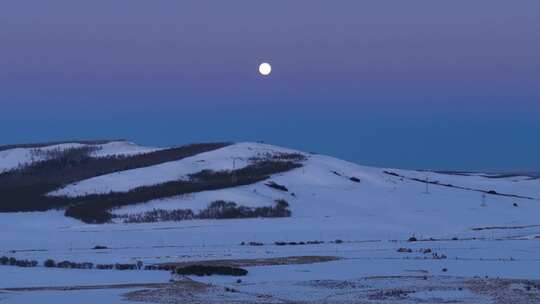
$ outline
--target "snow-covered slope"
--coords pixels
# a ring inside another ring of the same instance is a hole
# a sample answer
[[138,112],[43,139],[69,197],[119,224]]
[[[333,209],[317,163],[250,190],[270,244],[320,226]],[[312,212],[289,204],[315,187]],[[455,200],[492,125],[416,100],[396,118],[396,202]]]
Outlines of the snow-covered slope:
[[[233,145],[180,160],[132,170],[123,171],[96,177],[67,186],[49,195],[79,196],[96,193],[123,192],[142,186],[152,185],[179,179],[185,179],[188,175],[205,169],[218,170],[228,170],[246,166],[252,158],[277,153],[301,153],[307,157],[302,168],[271,176],[270,180],[286,187],[289,191],[281,191],[267,186],[268,181],[240,187],[177,196],[124,207],[114,210],[117,215],[140,213],[156,209],[186,209],[201,210],[214,200],[233,201],[244,206],[268,206],[278,199],[285,199],[290,203],[294,218],[337,218],[335,225],[346,230],[362,227],[366,228],[366,237],[376,237],[392,235],[403,237],[404,234],[435,235],[446,235],[469,231],[473,227],[529,225],[537,223],[536,215],[540,210],[540,180],[523,177],[491,178],[479,174],[455,175],[406,170],[366,167],[327,156],[307,154],[297,151],[264,144],[246,142]],[[426,179],[442,185],[429,184],[426,191],[426,184],[420,181]]]
[[134,155],[159,150],[159,148],[147,147],[140,146],[130,142],[124,141],[113,141],[103,144],[92,144],[70,143],[55,144],[48,146],[32,148],[16,148],[0,151],[0,173],[6,171],[12,170],[20,166],[26,165],[38,161],[45,160],[46,156],[45,152],[50,151],[60,151],[75,148],[79,148],[89,146],[96,147],[96,151],[92,152],[92,156],[97,157],[104,157],[116,155]]
[[[187,220],[175,222],[123,223],[121,216],[106,224],[90,225],[64,215],[63,211],[0,213],[0,254],[21,259],[35,259],[42,265],[46,259],[99,263],[135,263],[142,260],[146,264],[209,260],[261,259],[306,256],[335,256],[341,259],[328,263],[247,267],[249,274],[239,284],[236,278],[221,276],[192,279],[253,294],[270,293],[285,299],[303,300],[329,288],[304,288],[313,282],[336,285],[336,293],[350,296],[348,289],[363,286],[369,289],[369,295],[383,296],[368,284],[370,279],[387,285],[398,278],[438,284],[440,279],[498,278],[539,279],[540,253],[540,180],[523,176],[495,178],[477,174],[458,175],[395,169],[366,167],[327,156],[302,153],[306,158],[302,167],[272,176],[267,180],[250,185],[165,198],[111,210],[116,215],[136,214],[156,209],[203,209],[214,200],[225,200],[248,206],[270,206],[277,198],[289,201],[292,216],[285,218],[250,218],[227,220]],[[204,169],[225,170],[245,167],[252,158],[296,151],[257,143],[239,143],[176,161],[94,177],[56,190],[53,194],[74,196],[112,191],[127,191],[136,187],[174,180]],[[74,296],[80,302],[99,293],[97,289],[83,295],[71,290],[72,285],[90,286],[103,284],[166,283],[169,279],[168,272],[148,271],[131,272],[69,269],[23,268],[0,265],[1,288],[18,287],[23,290],[0,295],[0,303],[27,303],[33,293],[39,302],[46,295],[56,298],[49,303],[68,302],[66,296]],[[412,296],[423,293],[421,288],[409,295],[390,298],[391,303],[435,303],[444,302],[485,303],[468,298],[456,301],[451,297],[414,301]],[[152,150],[119,142],[106,145],[98,152],[108,155],[143,153]],[[26,287],[62,286],[59,290],[26,292]],[[410,285],[397,285],[387,293],[392,297],[396,290],[415,290]],[[107,299],[102,303],[118,303],[122,292],[117,290],[118,297]],[[285,187],[286,191],[266,186],[270,181]],[[458,283],[448,291],[468,290]],[[327,303],[329,298],[323,295],[321,301],[308,303]],[[97,245],[106,245],[108,249],[92,250]],[[413,235],[421,241],[407,241]],[[425,184],[424,179],[437,184]]]
[[100,194],[112,192],[125,192],[138,187],[154,185],[180,179],[186,179],[188,175],[194,173],[207,169],[216,171],[238,169],[246,166],[252,158],[278,153],[297,152],[292,150],[263,144],[253,143],[239,143],[216,150],[200,154],[180,160],[163,163],[158,165],[123,171],[96,177],[75,183],[51,193],[52,196],[68,196],[73,197],[91,194]]
[[[429,185],[427,194],[424,183],[386,174],[384,169],[361,166],[326,156],[311,155],[302,168],[272,176],[271,180],[288,188],[288,192],[281,191],[268,187],[265,181],[252,185],[235,188],[204,192],[152,201],[148,203],[125,207],[115,210],[116,214],[131,214],[158,209],[186,209],[199,210],[216,200],[229,200],[245,206],[267,206],[277,199],[285,199],[290,203],[294,218],[332,219],[333,227],[327,229],[362,230],[363,238],[392,237],[400,238],[413,234],[424,236],[444,236],[466,233],[475,227],[529,225],[538,224],[537,215],[540,210],[540,201],[536,199],[527,199],[487,194],[484,200],[482,192],[433,185]],[[479,176],[463,178],[432,173],[430,178],[487,191],[492,190],[518,195],[529,195],[536,198],[540,197],[540,180],[525,180],[517,182],[503,179],[491,179]],[[424,174],[413,171],[399,170],[401,174],[413,176]],[[351,181],[351,177],[359,178],[360,182]]]

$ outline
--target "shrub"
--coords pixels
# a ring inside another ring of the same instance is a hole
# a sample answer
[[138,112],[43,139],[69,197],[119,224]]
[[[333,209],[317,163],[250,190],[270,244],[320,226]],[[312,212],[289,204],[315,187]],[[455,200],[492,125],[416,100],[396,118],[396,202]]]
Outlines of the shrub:
[[116,263],[114,268],[117,270],[137,270],[137,265],[135,264],[122,264]]
[[180,209],[170,210],[158,209],[154,209],[154,210],[138,214],[132,214],[125,216],[124,223],[145,223],[167,221],[179,221],[193,219],[194,215],[192,211],[188,209]]
[[273,181],[271,181],[265,184],[265,185],[271,188],[282,191],[287,192],[288,192],[288,188],[282,185],[278,184]]
[[400,248],[396,251],[398,252],[403,253],[412,253],[412,249],[408,248]]
[[285,200],[277,200],[275,206],[271,207],[257,207],[255,208],[237,205],[235,202],[230,202],[219,200],[213,202],[206,208],[195,214],[189,209],[175,209],[171,210],[159,209],[155,209],[151,211],[135,214],[115,216],[119,218],[124,218],[124,223],[142,223],[166,221],[178,221],[196,219],[228,219],[245,218],[268,217],[290,217],[292,212],[288,209],[289,205]]
[[96,269],[104,270],[109,269],[114,269],[115,265],[111,264],[97,264],[96,267]]
[[0,256],[0,265],[5,265],[21,267],[36,267],[38,264],[38,262],[34,260],[19,260],[13,257],[2,256],[1,258]]
[[56,267],[56,265],[55,261],[51,259],[47,259],[44,263],[44,266],[48,268]]

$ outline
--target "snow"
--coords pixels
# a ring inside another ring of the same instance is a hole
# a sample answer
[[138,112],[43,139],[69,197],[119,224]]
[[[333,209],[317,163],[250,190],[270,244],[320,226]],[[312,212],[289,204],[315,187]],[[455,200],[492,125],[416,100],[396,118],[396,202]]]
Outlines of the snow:
[[[458,277],[497,277],[519,279],[539,279],[540,235],[540,181],[521,177],[491,178],[476,173],[469,176],[429,173],[429,179],[474,189],[534,197],[530,199],[490,195],[486,195],[486,206],[482,207],[482,192],[430,185],[428,194],[424,183],[385,174],[385,169],[407,177],[425,179],[426,172],[367,167],[325,156],[304,154],[308,157],[302,168],[271,176],[270,180],[287,187],[289,192],[280,191],[266,186],[267,181],[241,187],[183,195],[115,209],[115,214],[132,214],[151,210],[155,208],[200,210],[216,199],[230,200],[246,206],[267,206],[277,199],[287,199],[293,217],[272,219],[202,220],[137,224],[114,223],[101,225],[89,225],[63,216],[62,211],[0,214],[0,255],[43,261],[48,258],[95,263],[133,263],[140,260],[146,264],[164,262],[222,259],[265,258],[307,255],[338,256],[342,260],[316,264],[248,267],[249,274],[239,286],[234,278],[218,276],[192,279],[215,284],[229,286],[248,292],[271,292],[299,297],[324,296],[324,292],[314,288],[301,289],[300,285],[316,280],[356,280],[373,276],[410,276],[420,275]],[[148,185],[180,178],[204,169],[221,170],[232,169],[233,158],[237,168],[247,165],[250,158],[267,153],[292,152],[296,151],[257,143],[240,143],[178,161],[96,177],[56,191],[55,195],[76,195],[128,190],[141,185]],[[132,272],[75,270],[25,269],[0,266],[0,274],[4,280],[0,287],[76,284],[164,283],[170,278],[167,272],[138,271]],[[59,302],[92,295],[103,296],[103,303],[115,303],[122,291],[99,291],[48,292],[0,294],[0,303],[17,303],[32,302],[32,296],[46,296]],[[433,299],[477,299],[468,291],[442,290],[420,291],[410,296],[427,302]],[[311,240],[325,241],[319,245],[275,246],[276,241],[307,241]],[[438,260],[420,250],[426,248],[448,258]],[[129,147],[111,147],[108,153],[119,152],[128,153]],[[264,246],[241,246],[240,242],[263,242]],[[406,242],[413,235],[420,239],[434,239],[416,242]],[[411,248],[412,253],[396,252],[400,247]],[[93,250],[94,245],[105,245],[109,249]],[[495,226],[501,229],[481,230],[471,229]],[[360,183],[352,181],[351,177],[360,178]],[[337,239],[344,240],[340,245],[332,241]]]
[[69,303],[84,303],[90,299],[91,299],[91,303],[119,303],[130,304],[141,303],[139,302],[127,301],[123,299],[121,295],[132,290],[126,289],[103,289],[99,290],[85,290],[63,291],[38,291],[19,293],[11,293],[4,295],[0,294],[0,303],[20,304],[37,303],[46,304]]
[[125,155],[126,156],[152,152],[159,150],[159,148],[145,147],[139,146],[133,143],[124,141],[114,141],[105,144],[91,145],[76,143],[66,143],[34,148],[17,148],[0,151],[0,173],[3,172],[15,169],[18,167],[36,162],[45,160],[44,154],[39,152],[44,152],[57,150],[59,151],[87,146],[96,147],[96,151],[92,153],[92,157],[101,157]]
[[140,272],[134,276],[132,271],[102,270],[89,270],[83,271],[71,269],[43,268],[44,267],[26,268],[7,266],[3,266],[2,271],[3,278],[9,278],[9,281],[4,281],[1,288],[28,288],[51,287],[74,286],[88,286],[118,284],[140,284],[166,282],[170,279],[170,275],[166,272],[158,271],[148,271]]
[[67,143],[63,144],[60,144],[37,148],[18,148],[0,151],[0,172],[7,171],[17,168],[17,167],[39,161],[45,160],[43,154],[38,152],[44,152],[56,150],[60,150],[59,151],[73,148],[77,148],[83,146],[83,145],[75,143]]
[[163,148],[148,147],[140,146],[134,143],[125,141],[114,141],[106,144],[98,145],[98,150],[94,152],[92,156],[97,157],[120,156],[131,156],[141,154],[154,152],[162,149]]

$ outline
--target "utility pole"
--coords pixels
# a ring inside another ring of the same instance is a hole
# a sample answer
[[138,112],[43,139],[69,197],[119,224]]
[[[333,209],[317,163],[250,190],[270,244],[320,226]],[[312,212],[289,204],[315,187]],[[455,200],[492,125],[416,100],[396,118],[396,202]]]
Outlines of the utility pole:
[[236,169],[236,157],[234,157],[232,158],[233,162],[233,168],[232,175],[231,180],[232,178],[232,183],[235,184],[238,182],[238,177],[237,177],[235,169]]
[[425,186],[426,186],[425,193],[426,194],[430,194],[429,189],[429,169],[427,172],[426,170]]

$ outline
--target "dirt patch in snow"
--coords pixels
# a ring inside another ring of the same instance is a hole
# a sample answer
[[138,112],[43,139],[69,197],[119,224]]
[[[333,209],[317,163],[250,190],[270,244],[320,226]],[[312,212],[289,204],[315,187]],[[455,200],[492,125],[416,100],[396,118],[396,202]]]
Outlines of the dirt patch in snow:
[[480,279],[476,278],[466,281],[466,282],[470,289],[477,294],[484,295],[492,298],[494,304],[519,304],[540,303],[540,281],[526,280],[494,279],[489,280],[487,279]]
[[267,258],[249,259],[233,259],[213,260],[191,261],[171,263],[167,263],[157,264],[157,266],[164,266],[173,268],[178,267],[185,267],[194,265],[213,266],[240,267],[268,266],[283,265],[308,264],[327,262],[339,260],[342,258],[334,256],[290,256],[288,257]]
[[338,304],[353,303],[390,303],[403,304],[438,303],[527,304],[540,303],[540,281],[516,280],[506,280],[479,278],[465,278],[445,276],[382,276],[357,279],[345,280],[285,281],[274,283],[264,282],[231,284],[227,286],[212,285],[194,282],[186,282],[171,284],[164,288],[152,289],[130,292],[124,295],[127,300],[151,303],[198,303],[203,304],[226,303],[298,303],[313,304],[334,303]]

